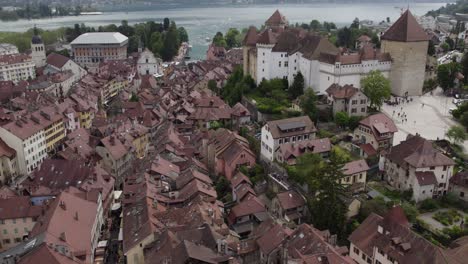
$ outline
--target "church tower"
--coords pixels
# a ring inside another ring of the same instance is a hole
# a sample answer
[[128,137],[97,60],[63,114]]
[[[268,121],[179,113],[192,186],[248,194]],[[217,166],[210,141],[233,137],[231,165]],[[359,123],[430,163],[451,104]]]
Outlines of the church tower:
[[381,37],[381,51],[390,53],[392,60],[392,66],[390,76],[392,90],[392,94],[399,96],[417,96],[422,95],[422,90],[425,77],[425,70],[429,38],[427,34],[419,24],[408,9],[401,16]]
[[31,54],[33,62],[34,62],[36,67],[41,67],[46,65],[46,53],[44,44],[42,38],[38,35],[38,31],[36,27],[34,27],[34,34],[31,40]]

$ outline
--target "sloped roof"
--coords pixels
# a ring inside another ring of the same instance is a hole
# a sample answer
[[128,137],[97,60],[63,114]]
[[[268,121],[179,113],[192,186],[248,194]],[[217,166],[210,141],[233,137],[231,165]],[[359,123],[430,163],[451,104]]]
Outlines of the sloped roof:
[[279,11],[280,10],[276,10],[266,21],[265,24],[269,26],[276,26],[284,24],[287,24],[287,20],[286,20],[285,16],[282,15]]
[[401,16],[381,37],[382,40],[386,40],[404,42],[409,42],[428,41],[429,37],[427,34],[419,24],[409,10],[406,10]]
[[49,64],[59,69],[63,67],[70,59],[60,54],[54,53],[52,53],[48,55],[46,60],[47,64]]
[[303,197],[298,193],[294,191],[290,191],[279,193],[277,194],[277,198],[282,208],[285,210],[297,208],[305,205],[305,201]]
[[449,166],[454,164],[453,160],[446,156],[436,149],[433,146],[431,142],[423,138],[418,135],[409,138],[398,145],[391,148],[387,154],[387,158],[398,165],[403,166],[407,163],[417,168],[425,167],[438,166],[442,166],[444,165]]
[[82,34],[75,39],[71,42],[71,45],[80,44],[121,44],[127,41],[128,41],[128,37],[118,32],[88,32],[90,33],[86,33]]
[[245,37],[243,41],[243,44],[249,46],[255,46],[255,45],[257,42],[258,36],[256,27],[252,26],[250,26]]
[[347,85],[342,86],[336,83],[333,83],[326,91],[329,95],[334,97],[336,99],[348,99],[355,95],[359,90],[359,89],[355,87],[351,84],[352,85],[345,84]]
[[345,164],[343,168],[344,170],[344,175],[353,175],[353,174],[369,170],[369,167],[367,163],[364,159],[359,160],[353,161],[352,161]]
[[433,171],[427,171],[423,172],[419,171],[416,171],[415,174],[417,180],[420,186],[425,186],[430,185],[437,184],[437,180]]
[[275,44],[276,42],[276,38],[274,33],[270,29],[266,29],[258,36],[257,43],[262,44]]

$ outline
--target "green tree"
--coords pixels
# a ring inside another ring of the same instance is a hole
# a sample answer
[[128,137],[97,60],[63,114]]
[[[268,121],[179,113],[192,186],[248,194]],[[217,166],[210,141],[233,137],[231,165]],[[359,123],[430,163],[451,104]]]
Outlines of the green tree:
[[356,17],[353,21],[351,25],[350,24],[350,28],[359,29],[360,25],[360,22],[358,18]]
[[317,97],[313,89],[307,89],[303,95],[299,98],[300,107],[301,107],[303,112],[311,118],[311,120],[316,120],[317,114],[317,109],[316,105],[317,101]]
[[310,24],[310,29],[314,31],[318,31],[320,30],[322,26],[320,22],[317,20],[312,20]]
[[227,47],[227,44],[225,39],[222,33],[221,32],[217,32],[213,39],[213,41],[212,41],[215,46],[220,47]]
[[170,26],[168,30],[164,35],[163,48],[161,51],[161,56],[164,61],[169,61],[173,59],[173,57],[177,55],[180,44],[180,41],[179,36],[175,22],[172,21]]
[[468,139],[467,133],[465,132],[465,128],[456,125],[451,127],[450,127],[446,133],[446,135],[454,144],[458,144]]
[[435,46],[433,42],[431,41],[429,41],[429,43],[427,53],[430,56],[434,56],[436,52]]
[[456,73],[460,70],[460,66],[457,62],[452,62],[450,63],[443,64],[438,66],[437,71],[437,79],[439,84],[442,88],[445,91],[451,88],[453,88],[456,75]]
[[239,38],[237,37],[241,34],[240,33],[236,28],[230,28],[226,34],[225,37],[226,46],[230,49],[235,47],[239,47],[241,43],[239,42]]
[[296,98],[304,94],[304,78],[301,72],[299,71],[294,77],[294,79],[292,85],[289,87],[288,92],[291,98],[295,99]]
[[332,152],[330,156],[330,162],[324,164],[319,170],[319,172],[313,173],[318,176],[310,179],[308,185],[311,190],[311,196],[308,201],[313,225],[319,229],[329,229],[332,233],[337,234],[340,238],[344,233],[344,227],[345,225],[347,208],[344,199],[347,195],[347,187],[340,183],[344,176],[343,171],[344,161],[342,160]]
[[384,101],[390,98],[391,94],[391,90],[390,81],[382,75],[381,71],[371,71],[368,75],[361,80],[361,85],[363,92],[368,98],[370,102],[370,106],[375,108],[380,109]]
[[164,18],[163,21],[163,27],[164,31],[167,31],[168,30],[170,26],[170,22],[169,18]]
[[[461,65],[462,73],[464,76],[468,76],[468,52],[464,54],[461,61]],[[465,77],[464,80],[465,84],[468,83],[468,77]]]
[[131,102],[138,102],[139,100],[139,98],[137,94],[133,92],[132,92],[131,96],[129,100]]
[[230,183],[225,176],[220,176],[217,181],[215,185],[215,189],[218,195],[218,197],[223,197],[230,193],[231,191]]
[[445,42],[449,47],[450,50],[453,50],[455,47],[455,43],[453,39],[452,41],[452,39],[448,37],[449,38],[446,38]]
[[337,112],[335,115],[334,119],[336,124],[341,127],[344,128],[346,128],[348,125],[350,117],[349,116],[346,112]]
[[179,34],[179,38],[181,42],[188,42],[189,40],[188,34],[185,28],[184,27],[180,27],[177,29]]
[[209,80],[208,83],[208,89],[209,89],[215,93],[216,94],[218,94],[219,93],[216,81],[214,80]]
[[153,32],[151,35],[149,43],[149,45],[152,51],[155,55],[161,55],[161,52],[164,46],[164,42],[162,34],[159,32]]

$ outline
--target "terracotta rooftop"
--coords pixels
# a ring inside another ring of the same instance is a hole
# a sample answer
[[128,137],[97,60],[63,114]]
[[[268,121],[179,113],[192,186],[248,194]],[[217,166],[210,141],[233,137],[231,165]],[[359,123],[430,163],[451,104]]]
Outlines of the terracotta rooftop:
[[278,120],[272,121],[267,122],[268,128],[272,135],[275,139],[283,137],[288,137],[298,135],[317,132],[315,126],[308,116],[299,116],[301,117],[296,117]]
[[47,64],[49,64],[59,69],[61,69],[70,59],[60,54],[54,53],[52,53],[48,55],[46,60]]
[[468,188],[468,172],[459,172],[453,176],[450,180],[450,184],[457,185],[467,188]]
[[12,158],[16,156],[16,151],[10,147],[1,139],[0,140],[0,157],[3,156],[10,158]]
[[25,255],[21,257],[17,264],[82,264],[86,263],[78,259],[77,259],[70,254],[67,257],[66,253],[62,253],[57,250],[53,247],[49,247],[46,243],[42,243],[42,244],[33,250],[29,252]]
[[288,192],[277,193],[277,198],[283,210],[287,210],[297,208],[305,205],[305,201],[303,197],[298,193],[294,191],[286,191]]
[[378,113],[367,117],[359,122],[361,123],[359,124],[369,127],[372,131],[377,140],[379,140],[382,138],[381,134],[388,133],[394,133],[398,131],[398,130],[393,120],[386,115],[382,113]]
[[246,35],[243,41],[243,44],[249,46],[255,46],[257,42],[258,36],[257,30],[254,26],[250,26]]
[[336,99],[348,99],[355,95],[359,90],[360,89],[353,86],[354,85],[349,85],[347,84],[343,86],[340,85],[336,83],[335,83],[331,85],[330,86],[326,91],[327,92],[329,96],[331,96]]
[[343,168],[345,176],[346,175],[352,175],[356,173],[364,172],[370,169],[367,163],[364,159],[362,159],[360,160],[352,161],[345,164]]
[[41,206],[33,206],[30,200],[30,197],[24,196],[19,196],[17,197],[12,197],[4,199],[0,197],[0,219],[4,220],[5,219],[13,219],[30,217],[33,218],[38,217],[41,213]]
[[78,195],[80,191],[72,187],[67,191],[63,192],[52,201],[44,215],[38,219],[37,223],[31,232],[32,237],[36,236],[40,234],[45,234],[45,242],[49,245],[64,245],[75,256],[84,260],[85,263],[91,263],[91,244],[94,225],[98,211],[98,207],[97,203],[84,199]]
[[428,41],[429,39],[427,34],[419,24],[415,18],[408,9],[404,12],[396,22],[382,35],[381,39],[384,40],[404,42],[409,42]]
[[431,142],[425,139],[418,135],[410,137],[406,140],[395,146],[389,149],[386,155],[389,160],[401,166],[405,166],[408,164],[414,167],[418,168],[422,168],[436,166],[450,166],[456,164],[453,160],[443,154],[433,146]]
[[288,23],[285,17],[278,11],[280,10],[277,10],[266,20],[265,25],[270,26],[276,26],[285,25]]
[[14,64],[27,62],[31,62],[32,61],[31,56],[21,53],[17,53],[19,54],[12,54],[4,55],[0,55],[0,65],[9,65]]

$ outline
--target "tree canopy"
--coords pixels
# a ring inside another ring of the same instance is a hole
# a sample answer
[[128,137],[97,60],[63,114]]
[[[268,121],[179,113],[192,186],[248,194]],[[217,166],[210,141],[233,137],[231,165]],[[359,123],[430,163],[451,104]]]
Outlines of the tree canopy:
[[386,78],[383,75],[380,71],[371,71],[368,75],[361,80],[361,85],[363,93],[367,96],[370,102],[370,106],[375,108],[380,109],[383,104],[383,102],[391,97],[391,90],[390,81]]
[[304,88],[305,83],[304,82],[304,78],[301,72],[299,71],[294,77],[294,79],[292,85],[289,87],[288,92],[291,98],[294,99],[298,97],[303,94],[304,94]]
[[468,136],[463,127],[455,125],[455,126],[450,127],[446,133],[447,136],[453,143],[458,144],[468,139]]
[[460,65],[458,63],[454,62],[449,62],[451,63],[442,64],[438,66],[437,71],[437,79],[439,84],[444,91],[445,91],[453,87],[455,83],[456,73],[460,71],[461,69]]

